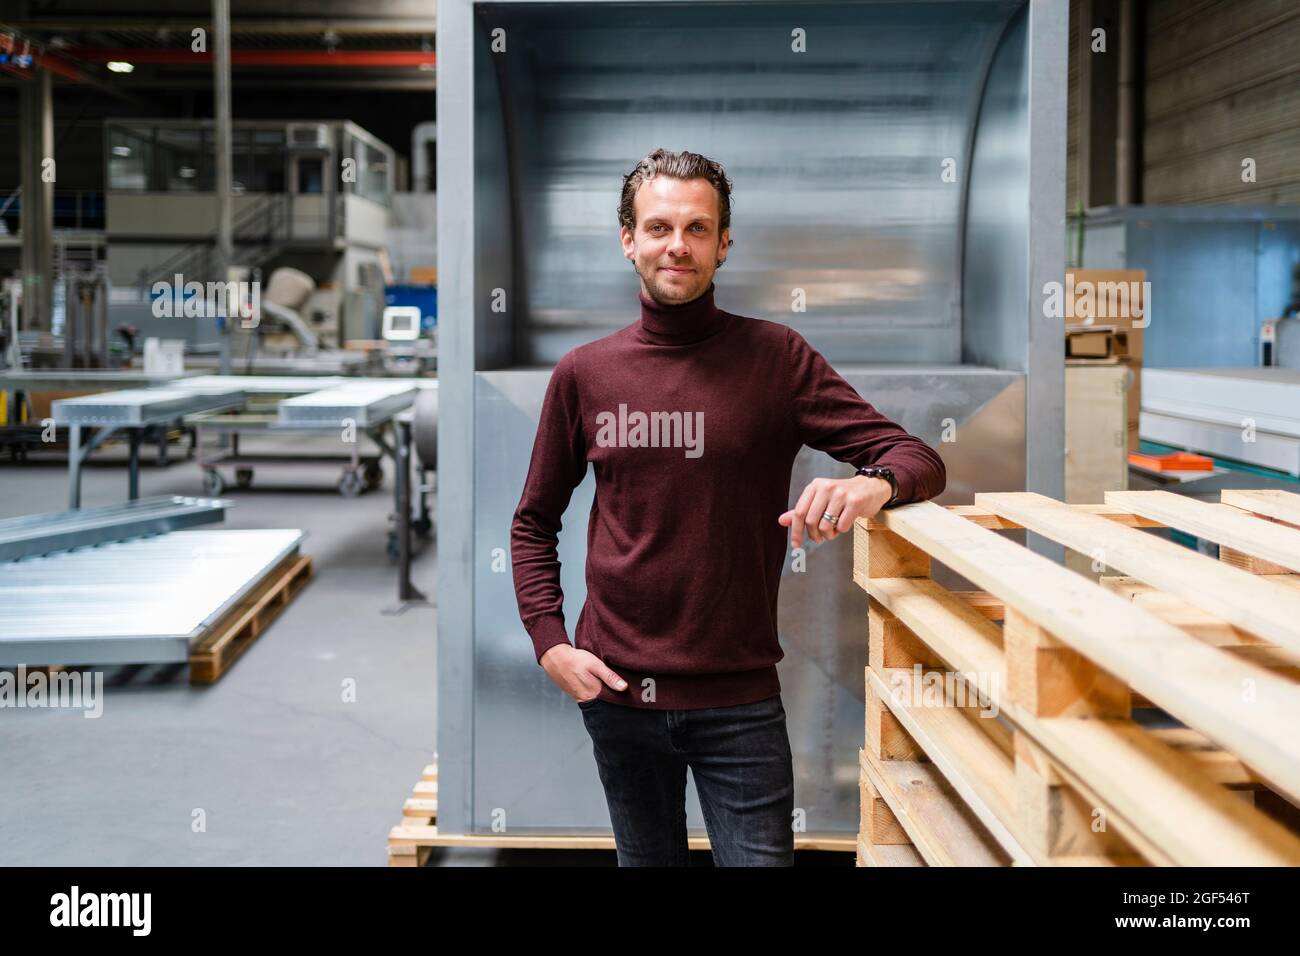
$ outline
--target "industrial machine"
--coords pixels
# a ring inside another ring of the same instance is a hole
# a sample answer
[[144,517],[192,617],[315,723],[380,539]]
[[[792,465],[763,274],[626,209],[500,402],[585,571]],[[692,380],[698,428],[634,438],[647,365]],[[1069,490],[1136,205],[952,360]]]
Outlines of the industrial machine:
[[[239,121],[233,124],[234,199],[233,212],[234,261],[228,264],[249,277],[259,268],[273,286],[277,269],[288,266],[314,283],[305,297],[275,302],[303,320],[290,323],[305,352],[342,344],[344,305],[349,293],[369,283],[360,277],[379,262],[386,243],[395,170],[395,153],[371,134],[351,122]],[[216,350],[221,326],[213,315],[180,323],[151,310],[159,282],[169,289],[179,274],[186,281],[228,281],[215,262],[216,205],[212,121],[133,119],[105,123],[107,192],[105,226],[112,321],[131,321],[146,335],[187,338],[190,351]]]
[[[697,151],[724,162],[735,181],[732,254],[715,279],[721,308],[791,324],[870,402],[939,449],[950,473],[946,500],[969,502],[974,491],[1022,488],[1062,496],[1063,358],[1059,326],[1043,323],[1040,298],[1047,283],[1063,278],[1067,4],[1062,0],[892,3],[618,2],[497,3],[447,0],[439,5],[439,139],[462,147],[437,152],[439,307],[448,318],[440,348],[438,722],[440,832],[488,832],[503,809],[512,832],[609,832],[608,812],[577,711],[537,665],[521,623],[505,556],[551,367],[566,351],[637,321],[637,280],[619,248],[615,211],[622,175],[655,146]],[[867,603],[849,577],[851,545],[847,536],[811,551],[802,574],[788,567],[782,590],[780,675],[795,759],[796,796],[809,832],[856,833]],[[595,484],[589,474],[565,514],[560,553],[570,629],[584,601],[585,525]],[[818,475],[844,475],[846,467],[807,449],[796,464],[792,495]],[[687,823],[702,833],[702,820],[692,799]],[[806,311],[794,311],[794,289],[806,294]]]

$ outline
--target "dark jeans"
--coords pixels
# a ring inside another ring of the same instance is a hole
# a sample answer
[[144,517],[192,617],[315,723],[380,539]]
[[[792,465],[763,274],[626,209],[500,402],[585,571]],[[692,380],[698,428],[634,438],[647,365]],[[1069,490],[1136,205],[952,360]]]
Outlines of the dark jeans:
[[685,797],[687,767],[691,768],[716,866],[793,866],[793,769],[784,708],[779,694],[762,701],[728,707],[686,710],[641,709],[594,700],[578,703],[593,747],[612,822],[620,866],[689,866]]

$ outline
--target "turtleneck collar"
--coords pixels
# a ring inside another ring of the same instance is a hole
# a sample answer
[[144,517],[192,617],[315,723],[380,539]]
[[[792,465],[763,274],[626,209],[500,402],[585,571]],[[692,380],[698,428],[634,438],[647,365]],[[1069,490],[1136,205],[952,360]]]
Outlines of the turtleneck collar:
[[716,308],[714,301],[715,284],[711,282],[707,290],[694,300],[676,305],[662,305],[647,296],[644,290],[639,290],[640,311],[639,334],[648,343],[661,345],[685,345],[701,341],[717,333],[727,324],[728,314]]

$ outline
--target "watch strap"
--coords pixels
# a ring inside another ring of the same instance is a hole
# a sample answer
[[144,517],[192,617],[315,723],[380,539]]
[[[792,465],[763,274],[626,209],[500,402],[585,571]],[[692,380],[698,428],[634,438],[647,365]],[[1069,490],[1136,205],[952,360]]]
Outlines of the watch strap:
[[881,507],[886,508],[894,504],[898,497],[898,482],[891,469],[880,466],[865,466],[857,469],[855,474],[870,477],[882,478],[891,485],[891,498]]

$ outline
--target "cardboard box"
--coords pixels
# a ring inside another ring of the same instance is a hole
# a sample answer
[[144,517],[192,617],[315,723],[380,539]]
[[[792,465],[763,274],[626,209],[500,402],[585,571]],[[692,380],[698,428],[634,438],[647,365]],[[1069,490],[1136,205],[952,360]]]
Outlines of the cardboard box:
[[1144,270],[1097,270],[1075,269],[1066,271],[1064,293],[1065,309],[1064,324],[1069,327],[1100,325],[1111,326],[1125,333],[1126,357],[1141,361],[1144,330],[1150,320],[1150,303]]
[[1126,490],[1128,474],[1127,453],[1127,407],[1130,371],[1125,364],[1067,363],[1065,371],[1065,501],[1073,503],[1094,503],[1103,501],[1106,490]]

